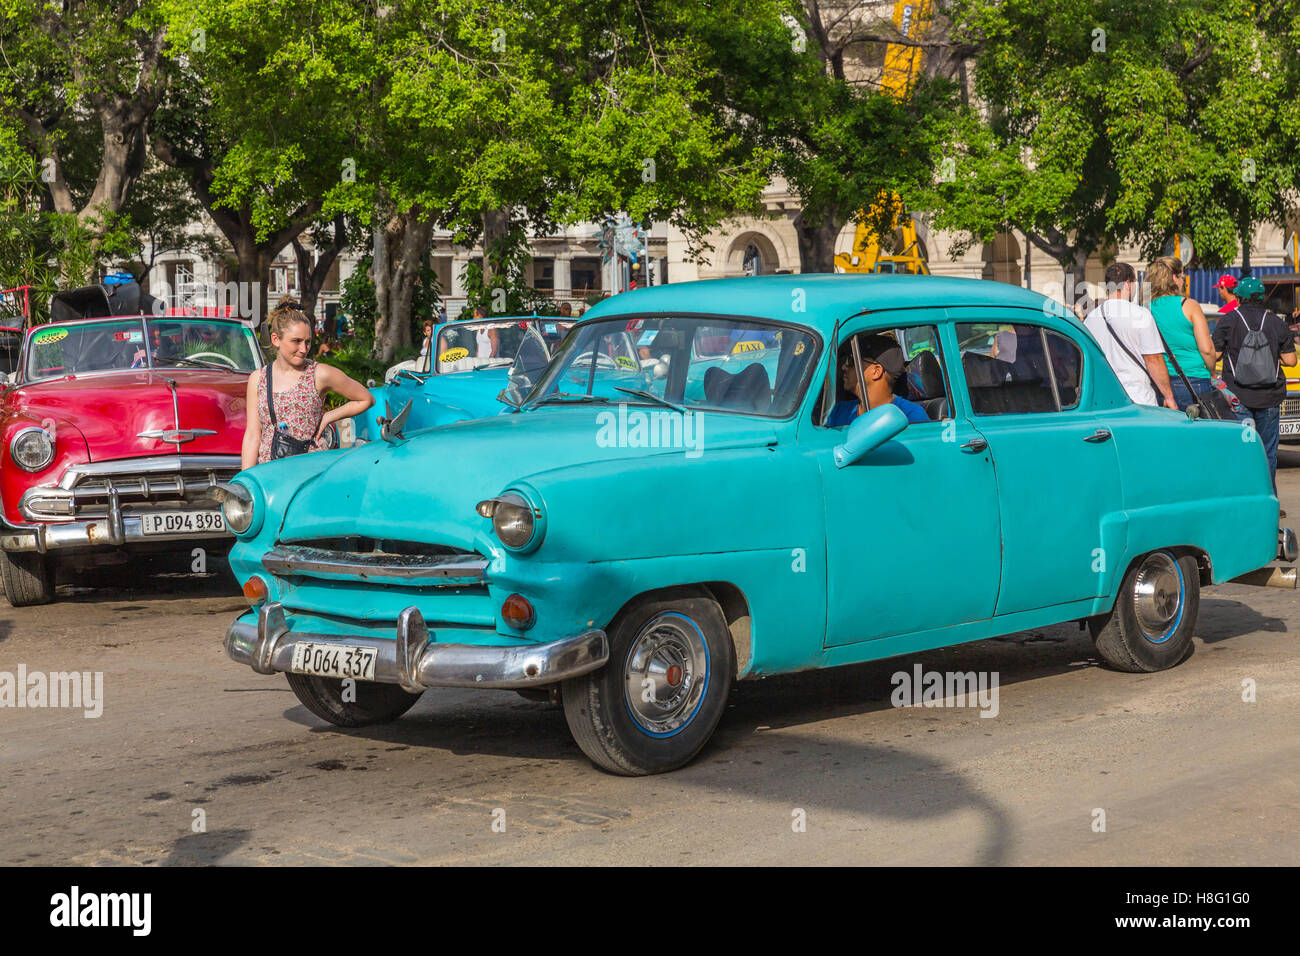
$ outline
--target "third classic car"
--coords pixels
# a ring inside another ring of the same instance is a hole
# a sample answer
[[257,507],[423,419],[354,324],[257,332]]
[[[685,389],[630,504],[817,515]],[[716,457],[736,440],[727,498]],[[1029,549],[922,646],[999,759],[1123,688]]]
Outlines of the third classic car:
[[[590,310],[514,412],[257,466],[222,487],[224,514],[237,539],[229,558],[251,607],[226,630],[227,655],[263,674],[284,673],[300,701],[320,718],[345,727],[394,720],[430,688],[454,686],[555,692],[576,742],[597,767],[619,774],[649,774],[678,768],[698,754],[719,725],[733,681],[886,658],[1074,620],[1088,625],[1100,659],[1118,670],[1149,673],[1176,665],[1192,652],[1201,587],[1259,570],[1279,555],[1279,511],[1261,445],[1243,440],[1239,425],[1131,403],[1084,326],[1060,306],[1034,293],[1000,283],[923,276],[794,275],[680,283],[622,294]],[[842,427],[827,426],[870,335],[895,341],[908,363],[894,385],[926,418],[909,422],[897,404],[884,401]],[[1204,462],[1216,463],[1208,498]]]

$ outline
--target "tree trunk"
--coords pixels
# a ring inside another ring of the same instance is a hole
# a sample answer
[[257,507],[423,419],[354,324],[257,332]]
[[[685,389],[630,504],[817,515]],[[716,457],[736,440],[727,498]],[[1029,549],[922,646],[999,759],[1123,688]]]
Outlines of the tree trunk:
[[808,220],[801,210],[795,217],[792,223],[796,231],[800,261],[800,271],[804,273],[828,273],[834,271],[835,245],[841,226],[834,214],[830,212]]
[[[333,221],[334,233],[332,242],[316,246],[311,250],[304,247],[296,237],[292,240],[297,266],[301,294],[299,300],[305,313],[314,320],[314,312],[321,289],[334,263],[347,243],[347,233],[344,218],[341,214]],[[315,263],[311,260],[314,251]]]
[[376,291],[377,311],[375,339],[372,351],[373,358],[385,363],[392,362],[398,350],[411,345],[410,313],[415,283],[419,274],[420,264],[430,242],[433,225],[432,220],[424,218],[424,209],[417,205],[407,212],[392,215],[374,232],[374,254],[371,269]]
[[500,246],[509,235],[511,227],[511,218],[508,210],[489,210],[482,213],[483,232],[482,241],[484,252],[483,283],[488,295],[487,307],[490,313],[497,311],[497,304],[505,298],[494,294],[497,288],[507,288],[511,278],[507,275],[498,275],[495,261],[501,254]]

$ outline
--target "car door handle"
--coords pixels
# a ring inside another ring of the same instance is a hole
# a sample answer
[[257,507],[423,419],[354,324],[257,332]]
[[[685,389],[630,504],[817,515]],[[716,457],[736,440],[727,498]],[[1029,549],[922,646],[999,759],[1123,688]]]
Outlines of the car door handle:
[[974,438],[961,445],[961,449],[969,453],[978,453],[984,451],[987,447],[987,441],[981,438]]
[[1091,443],[1100,443],[1109,440],[1112,436],[1111,432],[1107,429],[1099,428],[1091,435],[1084,437],[1084,440]]

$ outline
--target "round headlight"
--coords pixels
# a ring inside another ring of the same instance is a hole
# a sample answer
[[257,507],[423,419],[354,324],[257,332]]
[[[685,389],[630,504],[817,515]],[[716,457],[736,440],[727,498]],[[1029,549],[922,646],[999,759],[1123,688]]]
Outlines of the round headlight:
[[236,534],[241,534],[247,531],[252,525],[254,514],[253,498],[248,489],[239,484],[225,485],[225,495],[222,502],[222,513],[229,528]]
[[518,493],[510,492],[498,497],[492,516],[493,528],[500,540],[508,547],[517,550],[526,547],[533,536],[535,528],[535,516],[532,506]]
[[55,453],[54,441],[48,432],[38,427],[29,427],[21,430],[12,438],[10,450],[13,461],[20,467],[30,472],[36,472],[44,469],[52,463]]

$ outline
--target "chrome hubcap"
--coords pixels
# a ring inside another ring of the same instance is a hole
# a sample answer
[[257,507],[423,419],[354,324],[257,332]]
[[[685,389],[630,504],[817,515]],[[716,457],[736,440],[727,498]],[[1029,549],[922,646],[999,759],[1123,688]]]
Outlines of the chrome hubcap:
[[1154,642],[1160,643],[1169,636],[1168,632],[1180,615],[1183,596],[1180,574],[1172,556],[1162,551],[1148,556],[1138,570],[1134,586],[1134,604],[1137,620],[1145,636]]
[[632,643],[625,667],[625,691],[630,716],[644,731],[655,735],[671,735],[689,722],[698,707],[707,683],[708,654],[701,633],[689,619],[677,613],[667,613],[656,616],[644,626]]

